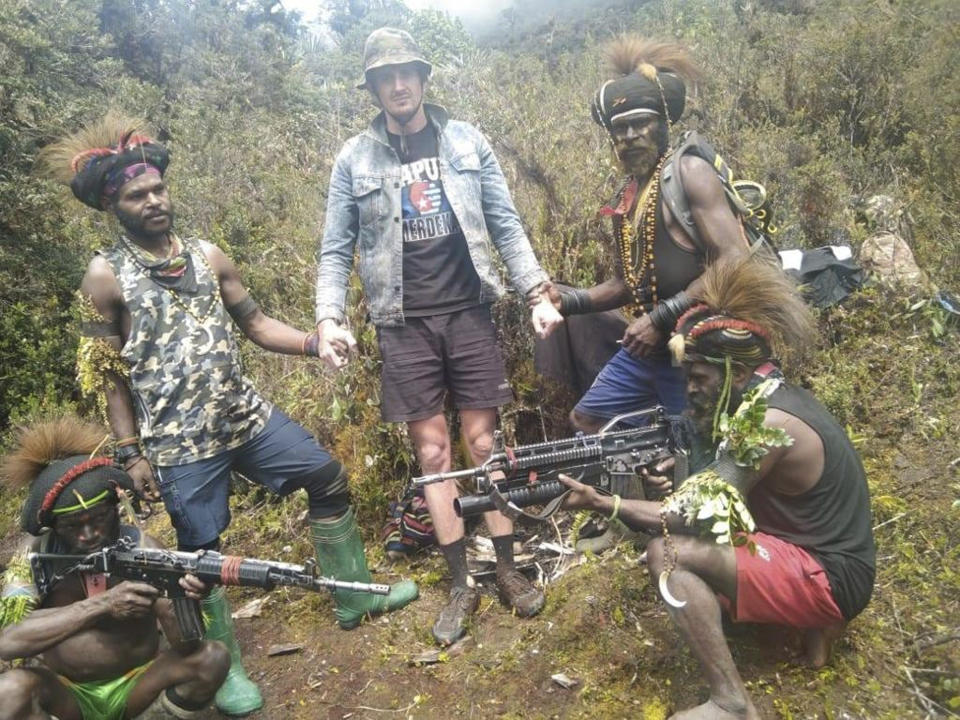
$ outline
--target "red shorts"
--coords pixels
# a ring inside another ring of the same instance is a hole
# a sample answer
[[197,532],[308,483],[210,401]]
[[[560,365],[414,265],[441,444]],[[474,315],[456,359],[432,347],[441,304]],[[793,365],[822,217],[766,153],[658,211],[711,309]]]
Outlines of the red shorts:
[[735,548],[737,567],[737,603],[734,611],[725,597],[721,598],[735,621],[776,624],[802,628],[821,628],[841,622],[844,618],[833,597],[826,572],[816,559],[800,547],[765,533],[754,533],[747,536],[756,543],[756,552],[752,555],[746,544]]

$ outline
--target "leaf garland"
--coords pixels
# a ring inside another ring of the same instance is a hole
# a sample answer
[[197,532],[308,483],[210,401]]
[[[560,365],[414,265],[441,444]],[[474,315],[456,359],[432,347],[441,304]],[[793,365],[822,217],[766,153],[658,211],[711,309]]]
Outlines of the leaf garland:
[[[714,536],[718,544],[742,545],[749,541],[738,534],[754,532],[756,526],[742,494],[710,467],[687,479],[676,493],[664,500],[660,514],[675,513],[683,517],[687,527],[698,527],[702,536]],[[766,398],[780,385],[778,380],[768,379],[749,391],[732,417],[726,411],[721,415],[719,425],[722,435],[719,453],[726,453],[740,466],[758,469],[760,462],[772,447],[785,447],[793,444],[793,439],[782,428],[770,428],[763,425],[768,404]]]

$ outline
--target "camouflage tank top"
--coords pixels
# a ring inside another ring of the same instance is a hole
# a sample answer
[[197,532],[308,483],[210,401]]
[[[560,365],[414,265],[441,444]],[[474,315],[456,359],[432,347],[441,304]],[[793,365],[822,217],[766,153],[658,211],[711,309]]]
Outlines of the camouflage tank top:
[[147,267],[150,263],[134,244],[123,239],[102,254],[112,267],[131,318],[130,332],[121,354],[130,367],[130,382],[143,450],[150,462],[162,466],[181,465],[207,458],[246,442],[264,427],[272,409],[243,375],[232,328],[232,321],[223,305],[218,282],[196,240],[180,240],[184,253],[189,253],[196,281],[196,292],[168,289],[153,279]]

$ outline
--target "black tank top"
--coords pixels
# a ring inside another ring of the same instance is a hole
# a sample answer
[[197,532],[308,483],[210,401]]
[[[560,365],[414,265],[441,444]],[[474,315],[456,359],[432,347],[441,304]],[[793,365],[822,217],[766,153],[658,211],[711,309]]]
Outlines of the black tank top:
[[801,495],[782,495],[760,483],[749,494],[748,503],[759,530],[801,547],[810,553],[825,569],[834,598],[844,617],[849,620],[861,612],[871,597],[875,574],[875,548],[872,530],[868,488],[862,464],[845,431],[821,404],[807,390],[782,384],[768,399],[768,405],[800,418],[818,434],[824,447],[824,468],[818,483]]
[[704,255],[696,250],[689,250],[678,245],[668,232],[663,214],[663,203],[662,198],[658,203],[656,214],[654,257],[656,272],[658,299],[663,300],[669,298],[684,290],[704,272]]
[[[669,235],[663,215],[662,199],[657,201],[653,256],[658,300],[664,300],[684,290],[703,273],[705,261],[704,255],[699,251],[686,249],[678,245]],[[650,273],[648,269],[642,278],[636,296],[642,299],[642,306],[645,312],[650,312],[654,308]],[[616,223],[631,222],[628,218],[616,215],[613,220],[617,236],[620,233]],[[667,338],[663,342],[664,352]]]

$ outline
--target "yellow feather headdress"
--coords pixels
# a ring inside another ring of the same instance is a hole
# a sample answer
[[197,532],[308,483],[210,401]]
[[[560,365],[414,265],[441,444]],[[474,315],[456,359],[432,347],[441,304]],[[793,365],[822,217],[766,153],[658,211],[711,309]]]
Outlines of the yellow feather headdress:
[[[113,109],[102,118],[93,122],[76,132],[43,148],[38,159],[38,170],[49,177],[70,186],[76,197],[89,206],[102,210],[113,193],[125,182],[147,168],[163,174],[169,162],[169,151],[153,139],[153,133],[143,120],[133,118]],[[127,176],[123,174],[128,168],[132,168]]]
[[28,485],[53,461],[77,455],[90,455],[102,444],[107,433],[106,429],[98,424],[84,421],[72,414],[42,421],[27,427],[22,427],[18,430],[15,449],[4,458],[0,471],[0,475],[10,487],[19,488]]
[[719,261],[709,265],[701,277],[701,289],[691,294],[698,303],[678,319],[675,335],[669,343],[675,362],[681,362],[686,354],[694,353],[716,357],[729,355],[736,359],[750,359],[759,355],[797,358],[816,345],[816,324],[811,311],[804,301],[796,284],[775,262],[754,255],[746,259]]

